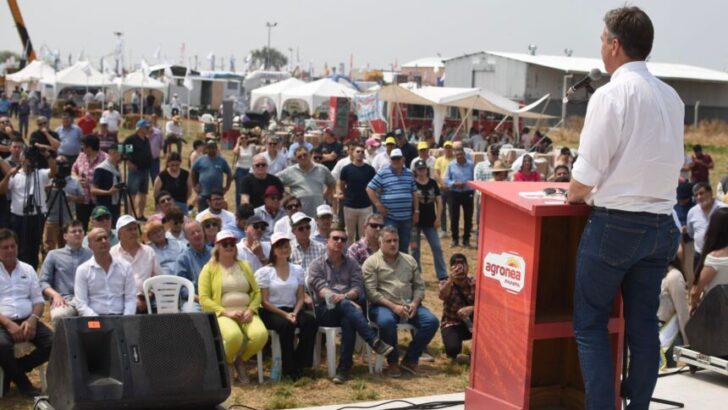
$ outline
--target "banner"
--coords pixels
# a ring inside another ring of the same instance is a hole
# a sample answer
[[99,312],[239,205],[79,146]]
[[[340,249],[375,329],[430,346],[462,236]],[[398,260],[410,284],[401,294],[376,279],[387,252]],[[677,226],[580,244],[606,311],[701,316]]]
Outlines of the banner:
[[353,99],[355,106],[355,111],[359,121],[369,121],[382,120],[385,118],[381,113],[379,98],[377,93],[372,93],[370,94],[363,94],[355,95]]

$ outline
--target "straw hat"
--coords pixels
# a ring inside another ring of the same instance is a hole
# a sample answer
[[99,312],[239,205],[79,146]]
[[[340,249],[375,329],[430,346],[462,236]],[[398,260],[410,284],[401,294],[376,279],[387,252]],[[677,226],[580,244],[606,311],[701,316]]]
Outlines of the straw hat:
[[511,171],[511,169],[505,165],[507,164],[500,160],[496,160],[491,168],[491,172],[507,172]]

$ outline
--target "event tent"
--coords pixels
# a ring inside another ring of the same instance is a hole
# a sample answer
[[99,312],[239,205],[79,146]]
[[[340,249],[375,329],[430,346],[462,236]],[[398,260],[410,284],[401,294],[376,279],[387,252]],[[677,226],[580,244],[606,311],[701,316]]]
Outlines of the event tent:
[[286,102],[292,100],[299,100],[305,102],[308,106],[308,112],[312,114],[314,110],[330,99],[330,97],[342,97],[351,98],[358,93],[356,90],[347,85],[340,83],[328,78],[324,78],[319,80],[301,85],[284,91],[281,96],[281,111]]
[[65,88],[74,87],[91,87],[95,88],[108,87],[115,87],[114,82],[94,67],[87,61],[79,61],[73,65],[56,73],[55,79],[44,79],[40,82],[54,87],[54,98],[57,97],[58,93]]
[[122,95],[127,91],[135,89],[156,90],[162,92],[162,94],[166,94],[168,85],[158,80],[152,78],[148,75],[146,75],[140,71],[136,71],[126,75],[124,78],[116,78],[114,82]]
[[26,83],[44,80],[53,81],[55,74],[55,69],[45,61],[36,59],[21,70],[6,76],[6,81],[17,83]]
[[304,85],[307,83],[295,78],[290,78],[262,87],[253,90],[251,93],[250,109],[254,111],[257,103],[265,98],[267,98],[273,101],[275,107],[279,114],[282,110],[281,104],[282,94],[284,91]]
[[434,87],[411,88],[393,84],[382,87],[379,91],[380,100],[393,103],[431,106],[433,110],[433,129],[436,140],[439,140],[446,113],[447,107],[456,107],[471,110],[475,109],[497,113],[503,115],[535,119],[553,118],[544,114],[529,112],[548,97],[547,95],[530,105],[522,108],[516,103],[490,91],[478,88]]

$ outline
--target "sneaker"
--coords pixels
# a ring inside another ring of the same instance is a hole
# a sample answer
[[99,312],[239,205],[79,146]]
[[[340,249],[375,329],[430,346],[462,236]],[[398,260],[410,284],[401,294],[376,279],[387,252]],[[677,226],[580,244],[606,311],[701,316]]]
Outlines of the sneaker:
[[434,357],[427,352],[426,351],[421,354],[420,359],[421,360],[428,362],[433,362],[435,361]]
[[454,248],[459,246],[458,241],[452,241],[450,244],[450,248]]
[[458,354],[456,358],[454,360],[457,364],[464,365],[469,365],[471,357],[467,354]]
[[343,384],[347,382],[349,378],[348,373],[343,371],[341,371],[336,373],[332,380],[334,384]]
[[380,339],[376,338],[372,345],[373,350],[378,354],[384,356],[388,356],[394,349],[394,347],[384,342]]
[[387,373],[389,377],[394,378],[399,378],[402,376],[402,372],[399,365],[396,363],[389,363]]
[[419,370],[419,367],[417,363],[412,363],[406,362],[403,360],[400,364],[400,369],[409,373],[416,376],[417,375],[421,374]]

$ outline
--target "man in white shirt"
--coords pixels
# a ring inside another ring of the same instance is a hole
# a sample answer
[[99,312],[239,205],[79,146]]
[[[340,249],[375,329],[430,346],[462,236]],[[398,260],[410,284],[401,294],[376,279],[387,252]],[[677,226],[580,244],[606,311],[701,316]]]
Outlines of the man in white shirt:
[[687,218],[687,233],[694,241],[694,269],[696,269],[701,259],[703,246],[704,246],[705,236],[711,216],[715,210],[725,206],[723,202],[716,200],[713,194],[711,185],[706,182],[696,182],[692,189],[696,204],[688,211]]
[[245,238],[241,239],[237,246],[239,259],[247,261],[250,265],[253,272],[257,271],[258,269],[267,264],[270,253],[271,246],[270,242],[262,240],[263,235],[267,228],[268,224],[259,215],[253,215],[246,220],[245,230],[246,234]]
[[267,148],[262,154],[265,158],[268,164],[268,173],[274,175],[286,168],[288,165],[288,160],[287,153],[279,150],[280,138],[276,135],[270,135],[267,140]]
[[234,230],[236,226],[236,221],[235,214],[223,208],[225,205],[224,193],[219,190],[212,190],[207,200],[208,207],[203,211],[197,214],[195,219],[199,222],[203,221],[207,215],[212,215],[218,218],[222,221],[222,229],[227,230]]
[[[17,235],[9,229],[0,229],[0,367],[4,370],[5,385],[0,387],[6,390],[11,381],[16,385],[21,394],[30,397],[38,396],[41,392],[33,386],[25,374],[47,361],[51,350],[53,333],[40,321],[44,308],[44,302],[35,269],[18,259]],[[28,341],[35,346],[35,350],[19,359],[15,357],[14,344]]]
[[119,243],[111,248],[110,253],[114,259],[123,261],[130,265],[133,273],[136,289],[137,300],[136,305],[136,311],[139,313],[146,313],[147,309],[146,302],[143,291],[143,282],[148,278],[162,274],[161,268],[154,251],[150,246],[141,243],[139,237],[139,228],[136,219],[129,215],[123,215],[117,220],[116,229],[119,239]]
[[637,7],[623,7],[606,12],[601,39],[601,53],[606,71],[612,75],[609,83],[599,88],[591,97],[580,139],[579,156],[574,166],[567,200],[573,203],[585,202],[594,207],[581,239],[577,255],[573,322],[584,383],[587,409],[615,408],[615,379],[608,323],[612,316],[614,297],[621,289],[624,306],[627,344],[631,357],[628,376],[622,385],[622,391],[629,401],[630,408],[648,408],[656,382],[660,359],[657,314],[661,282],[678,248],[679,232],[671,216],[680,169],[683,163],[684,105],[675,91],[650,73],[645,62],[651,51],[654,35],[653,26],[647,14]]
[[175,144],[177,148],[177,152],[181,154],[182,150],[182,144],[184,141],[184,133],[180,123],[181,119],[180,115],[174,115],[171,120],[166,123],[165,128],[165,137],[163,150],[165,154],[168,153],[170,145]]
[[136,286],[131,266],[124,261],[111,255],[108,232],[102,228],[94,228],[88,233],[90,249],[93,253],[93,257],[82,264],[77,269],[74,286],[75,303],[80,316],[119,315],[132,315],[136,312],[137,304]]
[[106,110],[102,113],[102,117],[106,120],[108,127],[109,134],[115,139],[118,139],[118,135],[119,127],[121,120],[121,115],[115,108],[114,103],[109,103]]

